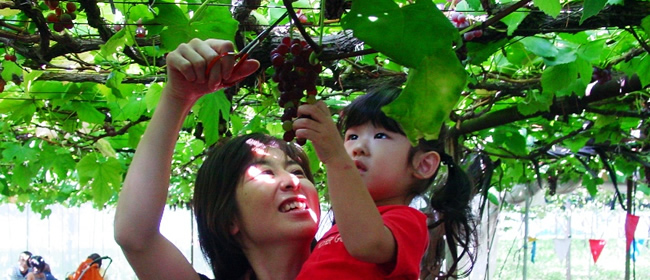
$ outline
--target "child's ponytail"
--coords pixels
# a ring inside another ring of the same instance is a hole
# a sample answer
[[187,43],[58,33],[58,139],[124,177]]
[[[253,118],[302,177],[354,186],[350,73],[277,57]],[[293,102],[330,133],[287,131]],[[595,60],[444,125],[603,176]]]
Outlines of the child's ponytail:
[[[465,277],[469,275],[476,260],[475,250],[477,246],[477,234],[475,228],[475,222],[470,203],[473,195],[473,185],[470,179],[463,169],[455,163],[452,157],[440,151],[441,162],[447,167],[447,179],[444,185],[434,190],[431,196],[429,207],[431,211],[429,226],[431,242],[427,253],[423,259],[422,279],[444,279],[450,277]],[[448,269],[444,274],[440,273],[445,255],[445,242],[449,251],[452,263],[447,265]],[[461,269],[458,264],[463,257],[470,261]]]

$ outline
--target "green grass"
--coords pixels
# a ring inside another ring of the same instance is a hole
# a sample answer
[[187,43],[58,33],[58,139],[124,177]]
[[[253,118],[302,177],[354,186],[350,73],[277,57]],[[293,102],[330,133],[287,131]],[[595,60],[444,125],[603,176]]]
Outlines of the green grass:
[[[612,239],[608,240],[596,264],[594,264],[588,240],[584,239],[572,239],[570,251],[571,275],[571,280],[612,279],[624,279],[625,273],[625,238],[621,239]],[[560,261],[555,252],[553,239],[538,239],[537,244],[535,262],[530,262],[532,243],[528,243],[527,279],[560,280],[567,279],[567,260]],[[501,239],[499,245],[496,266],[496,270],[492,279],[523,279],[523,257],[522,242],[518,240],[514,242],[514,248],[510,250],[513,244],[513,240]],[[650,279],[650,250],[647,242],[638,248],[639,253],[636,258],[636,262],[631,262],[631,274],[630,279]]]

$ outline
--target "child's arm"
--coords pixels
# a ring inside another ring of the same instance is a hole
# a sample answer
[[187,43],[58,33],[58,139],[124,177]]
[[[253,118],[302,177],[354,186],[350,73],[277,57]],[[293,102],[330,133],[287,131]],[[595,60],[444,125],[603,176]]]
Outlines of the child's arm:
[[295,121],[293,126],[296,131],[296,137],[308,139],[313,143],[320,160],[326,165],[329,194],[337,225],[346,249],[354,257],[362,261],[374,263],[385,263],[396,259],[396,244],[392,233],[385,225],[375,203],[365,185],[355,164],[346,151],[338,130],[325,103],[321,101],[313,105],[303,105],[298,108],[298,115],[308,115],[312,118],[301,118]]
[[194,38],[190,43],[181,45],[167,56],[168,81],[162,93],[161,99],[141,140],[131,163],[120,194],[115,217],[115,239],[120,246],[139,279],[199,279],[197,273],[179,250],[159,232],[159,227],[167,198],[171,168],[171,159],[180,128],[191,107],[199,97],[221,88],[223,83],[236,81],[254,72],[259,65],[256,61],[248,61],[240,68],[239,73],[231,73],[233,65],[233,56],[226,56],[213,67],[209,80],[204,76],[205,68],[209,61],[219,53],[233,51],[232,43],[218,40],[202,41]]

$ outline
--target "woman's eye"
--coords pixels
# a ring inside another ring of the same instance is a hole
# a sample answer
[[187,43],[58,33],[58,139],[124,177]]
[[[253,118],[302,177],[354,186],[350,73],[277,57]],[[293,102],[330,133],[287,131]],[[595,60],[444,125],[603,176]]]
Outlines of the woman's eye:
[[263,171],[259,174],[266,175],[272,175],[275,173],[270,169],[265,169],[267,170],[261,170]]
[[305,176],[305,173],[302,169],[298,169],[293,171],[290,173],[296,176],[299,177]]

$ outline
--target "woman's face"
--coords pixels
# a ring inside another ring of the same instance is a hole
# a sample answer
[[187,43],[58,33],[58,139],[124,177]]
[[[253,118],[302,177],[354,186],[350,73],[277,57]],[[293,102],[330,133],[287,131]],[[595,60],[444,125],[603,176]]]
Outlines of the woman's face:
[[255,158],[247,168],[237,187],[236,198],[239,211],[230,233],[235,234],[246,244],[247,240],[254,242],[286,242],[292,238],[312,240],[317,230],[320,213],[318,194],[312,182],[308,180],[301,166],[289,157],[280,149],[270,147],[268,148],[254,148]]

